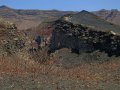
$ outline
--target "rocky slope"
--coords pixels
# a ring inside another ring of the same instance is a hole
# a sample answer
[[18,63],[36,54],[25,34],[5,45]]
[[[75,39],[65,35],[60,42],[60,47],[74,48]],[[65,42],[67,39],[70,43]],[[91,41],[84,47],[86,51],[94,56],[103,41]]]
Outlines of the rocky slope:
[[[5,19],[0,19],[0,59],[3,58],[9,57],[9,56],[18,58],[19,59],[26,60],[30,60],[31,57],[34,60],[36,60],[38,56],[37,56],[33,58],[33,56],[34,56],[40,53],[38,49],[39,46],[37,42],[39,42],[39,40],[36,41],[34,38],[30,38],[30,36],[26,35],[25,32],[21,31],[19,31],[15,25],[15,24],[12,23],[4,20]],[[40,60],[42,58],[41,56]],[[37,38],[37,35],[36,36]]]
[[6,21],[2,19],[0,19],[0,56],[1,54],[4,58],[4,56],[13,55],[20,51],[24,48],[25,44],[24,35],[23,35],[20,33],[19,32],[17,29],[17,27],[15,26],[16,25],[8,21]]
[[120,54],[119,49],[120,35],[119,37],[120,27],[117,26],[105,21],[106,20],[101,19],[98,17],[86,11],[82,11],[82,12],[72,15],[66,15],[62,18],[61,19],[54,22],[54,30],[52,34],[52,36],[50,48],[51,50],[49,51],[54,51],[59,49],[62,48],[67,48],[72,49],[70,50],[77,53],[88,52],[92,52],[98,50],[105,52],[110,56],[114,55],[119,56]]

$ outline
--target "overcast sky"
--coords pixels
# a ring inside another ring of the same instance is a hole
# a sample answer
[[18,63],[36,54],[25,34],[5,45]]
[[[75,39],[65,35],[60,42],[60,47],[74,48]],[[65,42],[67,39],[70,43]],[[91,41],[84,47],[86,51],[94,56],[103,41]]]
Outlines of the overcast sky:
[[103,9],[119,9],[120,11],[120,0],[0,0],[0,5],[5,5],[13,8],[20,9],[33,9],[48,10],[55,9],[59,10],[70,11],[79,11],[84,10],[93,11]]

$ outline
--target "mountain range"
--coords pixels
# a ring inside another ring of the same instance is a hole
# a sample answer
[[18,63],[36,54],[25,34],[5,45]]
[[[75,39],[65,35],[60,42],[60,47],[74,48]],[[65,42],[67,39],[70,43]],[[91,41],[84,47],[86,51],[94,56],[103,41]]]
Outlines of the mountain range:
[[16,24],[19,30],[20,29],[26,29],[37,26],[38,25],[42,22],[49,21],[57,20],[59,18],[63,15],[70,13],[74,13],[70,11],[71,12],[67,11],[69,12],[64,11],[50,10],[24,10],[18,9],[20,10],[10,8],[6,6],[1,6],[0,9],[0,17],[2,17],[9,21],[10,21]]
[[[10,21],[16,24],[16,25],[20,30],[27,29],[29,28],[38,26],[41,22],[45,22],[54,21],[58,19],[62,16],[68,14],[74,14],[79,12],[70,11],[66,11],[50,10],[27,10],[17,9],[13,9],[9,7],[5,6],[0,6],[0,17],[2,17],[9,21]],[[114,24],[119,25],[120,25],[120,11],[116,10],[108,10],[102,9],[102,10],[91,12],[94,14],[100,17],[101,18],[106,20]]]

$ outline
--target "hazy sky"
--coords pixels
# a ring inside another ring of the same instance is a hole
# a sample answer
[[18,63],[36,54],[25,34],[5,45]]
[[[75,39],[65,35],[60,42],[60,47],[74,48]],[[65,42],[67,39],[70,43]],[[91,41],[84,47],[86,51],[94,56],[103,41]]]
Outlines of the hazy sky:
[[84,10],[93,11],[103,9],[119,9],[120,11],[120,0],[0,0],[0,5],[6,5],[13,8],[22,9],[36,9],[45,10],[49,10],[54,9],[60,10],[79,11]]

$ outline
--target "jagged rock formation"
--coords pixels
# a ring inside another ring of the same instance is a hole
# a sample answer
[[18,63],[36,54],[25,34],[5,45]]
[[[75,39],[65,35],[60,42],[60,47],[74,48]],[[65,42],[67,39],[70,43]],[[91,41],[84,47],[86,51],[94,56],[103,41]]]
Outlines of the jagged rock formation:
[[115,33],[112,31],[106,31],[100,30],[96,28],[96,30],[94,27],[94,29],[88,26],[88,27],[84,25],[78,24],[74,24],[70,22],[63,20],[59,20],[54,23],[54,30],[52,35],[50,48],[50,52],[54,52],[54,51],[59,49],[62,48],[68,48],[72,50],[72,51],[77,53],[88,52],[92,52],[98,50],[102,51],[100,52],[105,52],[110,56],[114,55],[119,56],[120,54],[120,36]]

